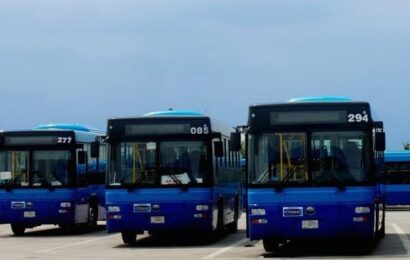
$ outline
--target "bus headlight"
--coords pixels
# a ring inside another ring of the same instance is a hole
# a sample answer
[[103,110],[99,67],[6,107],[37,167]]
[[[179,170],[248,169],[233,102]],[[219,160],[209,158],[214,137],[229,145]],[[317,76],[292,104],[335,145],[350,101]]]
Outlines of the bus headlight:
[[61,208],[70,208],[72,204],[70,203],[72,202],[61,202],[60,205]]
[[266,213],[265,209],[251,209],[251,215],[266,215]]
[[196,210],[199,211],[207,211],[209,208],[209,206],[207,205],[196,205]]
[[108,206],[107,209],[108,212],[120,212],[120,207],[118,206]]
[[370,213],[370,207],[356,207],[355,209],[355,213],[360,214],[366,213]]

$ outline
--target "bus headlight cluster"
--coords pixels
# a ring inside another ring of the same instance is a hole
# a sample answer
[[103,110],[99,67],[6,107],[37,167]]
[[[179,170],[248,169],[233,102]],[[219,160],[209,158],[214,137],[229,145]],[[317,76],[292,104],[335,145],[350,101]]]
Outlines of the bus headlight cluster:
[[251,215],[266,215],[266,213],[265,209],[251,209]]
[[251,220],[251,223],[254,224],[267,224],[268,222],[268,220],[267,219],[259,218],[255,218]]
[[118,214],[108,213],[107,215],[107,219],[110,220],[118,220],[122,219],[122,216]]
[[353,217],[353,222],[366,222],[370,219],[366,216],[362,216],[364,217]]
[[108,212],[120,212],[120,207],[118,206],[108,206],[107,209]]
[[355,213],[360,214],[366,213],[370,213],[370,207],[356,207],[355,209]]
[[71,202],[61,202],[60,205],[61,208],[70,208],[72,206]]
[[199,211],[205,211],[209,210],[209,206],[207,205],[196,205],[196,210]]
[[194,218],[205,218],[208,216],[206,214],[202,213],[196,213],[198,214],[194,214]]

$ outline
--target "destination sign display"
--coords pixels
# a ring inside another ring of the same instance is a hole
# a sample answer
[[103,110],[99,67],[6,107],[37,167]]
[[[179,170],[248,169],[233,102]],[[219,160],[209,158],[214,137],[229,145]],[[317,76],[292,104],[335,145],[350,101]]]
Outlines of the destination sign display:
[[26,145],[46,145],[65,144],[69,144],[73,141],[71,136],[6,136],[4,139],[4,144],[7,145],[13,146]]

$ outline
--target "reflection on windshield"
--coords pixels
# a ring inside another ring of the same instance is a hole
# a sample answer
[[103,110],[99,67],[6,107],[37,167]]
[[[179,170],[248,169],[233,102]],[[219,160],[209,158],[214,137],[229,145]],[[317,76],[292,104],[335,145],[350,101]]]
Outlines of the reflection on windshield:
[[316,182],[328,182],[331,178],[336,178],[341,181],[348,182],[363,182],[368,180],[367,167],[367,163],[368,159],[364,157],[364,143],[365,137],[363,133],[359,132],[312,132],[312,152],[313,164],[312,179]]
[[69,162],[70,158],[70,153],[67,151],[34,151],[33,154],[33,186],[42,186],[47,185],[56,186],[67,185],[69,180],[68,167]]
[[0,153],[0,185],[25,186],[29,186],[29,152],[25,151],[5,151]]
[[266,134],[259,136],[250,136],[249,154],[252,154],[250,162],[250,174],[251,182],[255,184],[286,182],[305,182],[308,178],[307,174],[306,155],[306,135],[303,133],[276,133],[274,134]]
[[[353,183],[365,182],[369,180],[368,171],[368,165],[369,159],[365,157],[366,137],[363,132],[346,131],[344,132],[313,132],[311,135],[311,150],[309,151],[307,147],[307,135],[304,133],[273,133],[257,135],[249,135],[249,144],[248,148],[249,158],[249,182],[252,184],[279,184],[283,185],[318,184],[330,184]],[[308,163],[307,158],[312,158]],[[307,164],[311,164],[310,168]]]
[[109,174],[109,185],[133,184],[152,185],[168,185],[205,183],[207,176],[208,163],[206,147],[203,142],[197,141],[166,141],[162,142],[130,142],[118,144],[111,152],[116,154],[111,156],[115,162],[111,162]]

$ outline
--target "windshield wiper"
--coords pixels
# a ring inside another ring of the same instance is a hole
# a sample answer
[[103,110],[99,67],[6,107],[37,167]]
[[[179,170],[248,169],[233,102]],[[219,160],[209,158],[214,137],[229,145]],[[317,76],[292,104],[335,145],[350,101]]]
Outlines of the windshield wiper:
[[291,176],[295,173],[297,168],[299,167],[297,166],[296,166],[292,168],[291,171],[288,172],[279,184],[275,187],[275,191],[281,192],[281,191],[283,188],[284,184],[286,184],[289,180]]

